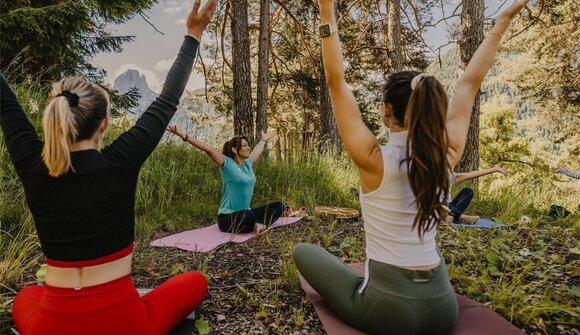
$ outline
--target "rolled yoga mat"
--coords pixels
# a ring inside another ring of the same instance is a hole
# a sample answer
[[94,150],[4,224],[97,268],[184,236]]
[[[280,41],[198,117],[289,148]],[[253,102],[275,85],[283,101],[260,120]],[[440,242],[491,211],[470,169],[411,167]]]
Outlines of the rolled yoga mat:
[[[456,294],[459,307],[459,318],[456,327],[450,335],[520,335],[525,333],[511,324],[501,316],[482,304],[458,294]],[[313,305],[317,314],[321,321],[325,330],[328,335],[365,335],[368,334],[351,326],[341,319],[316,291],[309,285],[303,277],[300,277],[300,283],[308,298]],[[364,263],[356,263],[348,265],[353,269],[359,273],[364,275]]]

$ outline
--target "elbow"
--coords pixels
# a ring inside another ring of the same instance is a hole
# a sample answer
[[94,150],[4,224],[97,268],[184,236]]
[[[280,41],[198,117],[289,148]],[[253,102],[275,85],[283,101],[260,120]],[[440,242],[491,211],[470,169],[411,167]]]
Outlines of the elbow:
[[475,95],[475,93],[479,90],[481,85],[484,78],[482,77],[477,76],[473,75],[466,75],[468,76],[464,76],[458,81],[457,86],[457,88],[460,88]]

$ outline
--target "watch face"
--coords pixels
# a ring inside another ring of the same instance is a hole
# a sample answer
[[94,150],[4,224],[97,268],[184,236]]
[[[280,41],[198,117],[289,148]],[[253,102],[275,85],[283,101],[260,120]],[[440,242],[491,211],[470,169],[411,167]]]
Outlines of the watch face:
[[322,37],[326,37],[330,35],[330,25],[328,24],[324,24],[326,25],[321,25],[319,29],[320,29],[320,36]]

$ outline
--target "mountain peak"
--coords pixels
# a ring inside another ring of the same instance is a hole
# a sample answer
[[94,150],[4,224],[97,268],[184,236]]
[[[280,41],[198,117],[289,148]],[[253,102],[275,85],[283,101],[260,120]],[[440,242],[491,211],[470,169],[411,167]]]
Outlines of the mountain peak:
[[145,75],[140,73],[137,69],[128,69],[117,77],[114,82],[113,88],[119,92],[119,94],[126,94],[132,87],[136,88],[141,96],[139,100],[139,106],[130,112],[140,115],[145,109],[148,106],[154,101],[157,95],[148,85]]
[[126,93],[132,87],[137,87],[143,96],[143,93],[150,91],[154,94],[148,85],[146,79],[145,75],[141,74],[138,70],[133,69],[129,69],[120,75],[115,79],[113,88],[118,91],[122,94]]

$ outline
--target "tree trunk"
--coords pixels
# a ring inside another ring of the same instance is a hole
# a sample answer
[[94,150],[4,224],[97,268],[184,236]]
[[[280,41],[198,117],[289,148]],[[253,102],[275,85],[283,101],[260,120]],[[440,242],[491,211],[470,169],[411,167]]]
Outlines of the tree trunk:
[[268,126],[267,122],[268,104],[268,93],[269,71],[269,52],[270,36],[269,32],[270,18],[270,0],[260,0],[260,23],[259,46],[259,52],[258,77],[257,100],[256,127],[255,142],[259,141],[262,132],[267,132]]
[[401,71],[403,68],[403,58],[401,50],[402,46],[401,41],[401,31],[400,8],[400,0],[387,0],[388,21],[387,28],[387,47],[389,51],[388,54],[388,64],[389,72]]
[[318,148],[320,152],[328,151],[336,155],[340,154],[341,144],[335,118],[333,112],[328,88],[326,84],[326,79],[322,59],[320,62],[320,86],[321,90],[320,95],[320,136]]
[[233,94],[234,98],[233,102],[234,114],[233,112],[234,131],[235,135],[245,135],[252,141],[254,137],[251,78],[250,59],[250,46],[248,21],[247,0],[235,0],[231,2],[232,4],[232,18],[231,22],[232,40],[232,56],[233,78]]
[[[463,1],[463,7],[461,15],[461,38],[459,43],[460,49],[460,70],[464,71],[475,52],[483,40],[484,6],[484,0],[471,0],[469,1]],[[478,92],[475,98],[464,154],[457,166],[457,172],[467,172],[477,170],[479,165],[479,126],[480,104],[480,93]]]

